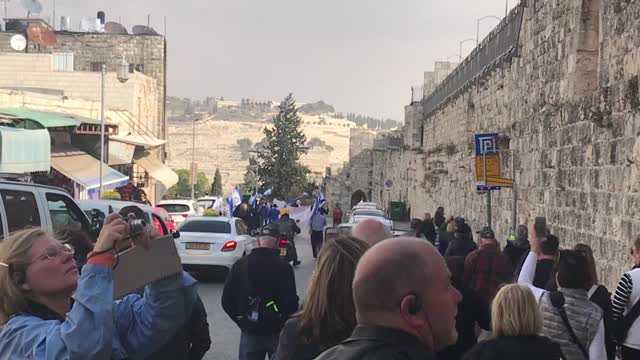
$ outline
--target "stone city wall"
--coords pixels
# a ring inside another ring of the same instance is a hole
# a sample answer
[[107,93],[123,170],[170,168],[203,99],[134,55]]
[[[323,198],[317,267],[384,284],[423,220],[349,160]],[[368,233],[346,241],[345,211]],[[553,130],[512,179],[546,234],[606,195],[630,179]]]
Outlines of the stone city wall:
[[[448,215],[463,215],[476,231],[486,224],[486,197],[475,192],[473,141],[474,133],[495,132],[501,134],[503,177],[511,177],[514,156],[518,200],[517,222],[531,224],[535,216],[544,214],[565,248],[581,242],[591,245],[597,259],[602,283],[612,287],[630,263],[628,250],[631,239],[640,234],[640,101],[638,86],[640,58],[640,2],[627,0],[529,0],[527,4],[519,44],[519,57],[502,66],[435,112],[425,117],[419,103],[407,111],[403,149],[373,150],[371,191],[374,201],[385,204],[388,199],[406,201],[416,218],[443,205]],[[493,225],[501,239],[506,239],[511,227],[513,190],[505,189],[493,193]],[[395,185],[387,192],[383,182],[392,179]],[[367,188],[367,181],[363,181],[350,188]],[[410,136],[418,129],[423,129],[422,136]]]

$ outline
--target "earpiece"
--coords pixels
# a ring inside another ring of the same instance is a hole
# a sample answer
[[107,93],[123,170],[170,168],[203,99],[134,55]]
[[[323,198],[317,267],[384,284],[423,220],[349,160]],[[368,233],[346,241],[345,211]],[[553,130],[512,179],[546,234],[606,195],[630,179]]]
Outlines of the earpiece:
[[410,295],[413,296],[413,300],[410,304],[408,310],[410,315],[415,315],[419,312],[421,311],[422,305],[422,301],[420,297],[416,294],[415,293]]

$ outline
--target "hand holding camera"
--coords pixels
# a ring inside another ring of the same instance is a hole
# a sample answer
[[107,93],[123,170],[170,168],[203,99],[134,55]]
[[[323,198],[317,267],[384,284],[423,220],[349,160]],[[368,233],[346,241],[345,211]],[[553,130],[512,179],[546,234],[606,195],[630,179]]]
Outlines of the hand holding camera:
[[112,251],[119,252],[131,247],[132,245],[136,247],[140,246],[148,250],[150,246],[150,240],[159,235],[156,229],[152,227],[148,227],[144,220],[136,218],[135,213],[129,213],[125,216],[121,214],[114,213],[109,215],[105,220],[104,224],[94,247],[94,252],[98,253]]

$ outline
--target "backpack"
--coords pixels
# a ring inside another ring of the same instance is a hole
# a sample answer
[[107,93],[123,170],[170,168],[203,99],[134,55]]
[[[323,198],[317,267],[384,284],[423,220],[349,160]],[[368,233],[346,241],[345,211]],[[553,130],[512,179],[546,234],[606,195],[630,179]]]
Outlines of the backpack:
[[244,329],[258,329],[262,332],[279,332],[287,318],[281,313],[275,300],[271,298],[267,298],[257,294],[249,277],[248,259],[246,259],[241,266],[246,287],[248,298],[243,309],[242,317],[239,321],[240,327]]

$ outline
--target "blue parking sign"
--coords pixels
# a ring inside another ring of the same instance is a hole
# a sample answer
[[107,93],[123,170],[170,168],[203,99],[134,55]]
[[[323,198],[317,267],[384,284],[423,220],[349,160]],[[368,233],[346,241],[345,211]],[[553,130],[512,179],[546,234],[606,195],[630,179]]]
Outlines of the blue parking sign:
[[495,155],[498,153],[497,140],[497,133],[487,133],[485,134],[475,134],[475,152],[476,156],[491,155]]

